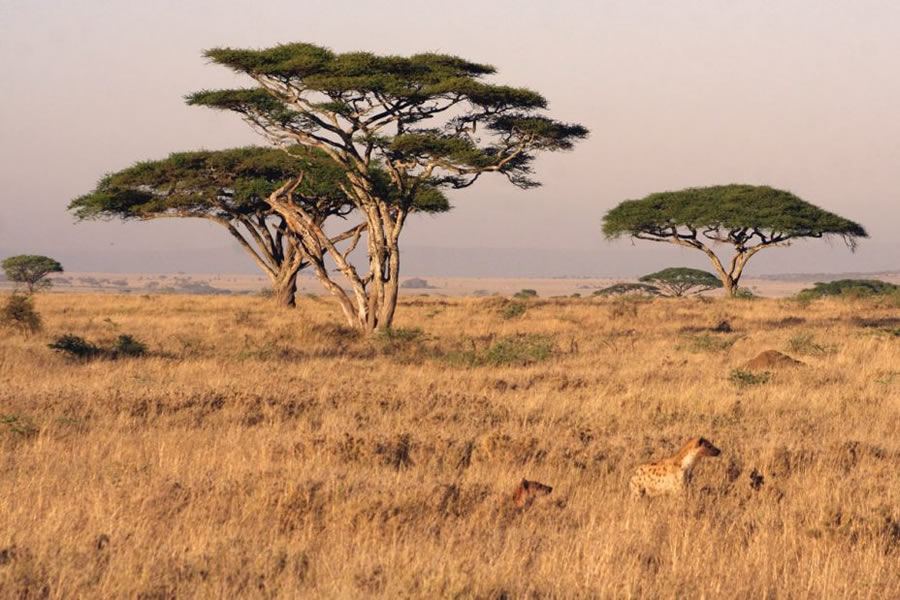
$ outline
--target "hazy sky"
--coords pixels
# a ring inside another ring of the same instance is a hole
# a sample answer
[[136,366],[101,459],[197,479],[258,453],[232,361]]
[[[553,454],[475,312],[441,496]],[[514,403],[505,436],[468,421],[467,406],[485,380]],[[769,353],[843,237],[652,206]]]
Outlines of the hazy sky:
[[185,105],[182,96],[198,89],[243,85],[245,81],[202,59],[202,49],[216,46],[261,47],[302,40],[344,51],[407,54],[429,51],[455,54],[499,68],[492,81],[537,89],[549,99],[551,117],[586,124],[593,134],[572,152],[541,157],[536,166],[542,188],[525,192],[491,176],[452,196],[452,214],[411,219],[402,237],[405,275],[634,275],[676,264],[709,267],[701,253],[650,242],[604,242],[600,230],[602,215],[620,201],[663,190],[734,182],[772,185],[863,224],[871,235],[853,255],[839,242],[813,241],[763,252],[749,263],[748,273],[866,271],[900,269],[898,180],[900,171],[900,2],[864,0],[554,1],[459,1],[455,2],[178,0],[146,2],[115,0],[0,0],[0,257],[20,253],[48,254],[70,270],[239,272],[256,269],[222,228],[201,221],[179,220],[126,224],[111,222],[75,224],[65,205],[91,188],[102,174],[175,151],[262,143],[236,115]]

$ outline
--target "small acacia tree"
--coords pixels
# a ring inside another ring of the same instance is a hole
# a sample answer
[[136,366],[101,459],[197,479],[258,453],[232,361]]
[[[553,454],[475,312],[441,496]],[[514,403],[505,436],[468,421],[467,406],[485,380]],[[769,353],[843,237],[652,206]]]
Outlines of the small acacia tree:
[[[830,235],[840,236],[853,251],[858,237],[868,237],[862,226],[802,200],[789,192],[765,186],[725,185],[651,194],[643,199],[624,201],[607,213],[603,220],[603,233],[610,240],[627,234],[638,239],[670,243],[698,249],[706,254],[712,262],[728,296],[736,295],[740,278],[747,261],[763,248],[788,245],[796,239],[819,238]],[[708,243],[732,244],[735,251],[727,269]]]
[[[294,192],[296,201],[302,204],[312,220],[320,226],[330,217],[344,217],[354,208],[344,192],[344,172],[328,157],[320,152],[294,157],[273,148],[247,147],[227,150],[174,153],[164,160],[146,161],[104,177],[91,192],[73,200],[69,206],[79,220],[98,219],[149,220],[163,218],[201,218],[222,225],[238,242],[270,279],[276,300],[281,305],[294,306],[297,273],[307,265],[299,248],[299,239],[268,201],[271,195],[281,193],[280,188],[301,172],[309,174]],[[354,236],[365,224],[358,224],[328,239],[334,244]]]
[[723,287],[722,281],[713,274],[702,270],[684,267],[672,267],[641,277],[639,281],[650,284],[664,291],[667,295],[678,297],[693,293],[699,293]]
[[[531,177],[531,164],[537,151],[568,150],[588,133],[585,127],[557,122],[539,113],[548,105],[541,95],[531,90],[485,83],[480,79],[495,72],[495,68],[447,55],[382,56],[361,52],[339,54],[312,44],[294,43],[261,50],[220,48],[205,51],[206,58],[247,76],[257,85],[253,88],[195,92],[187,98],[188,103],[236,112],[273,143],[282,147],[296,145],[325,152],[346,172],[348,195],[366,222],[368,272],[360,272],[346,256],[329,248],[317,226],[292,201],[289,189],[277,209],[289,226],[306,239],[319,241],[312,248],[327,248],[349,286],[349,292],[332,280],[326,269],[315,269],[321,281],[338,299],[350,325],[366,331],[390,327],[397,302],[400,264],[400,234],[423,189],[464,188],[474,184],[483,173],[498,172],[519,188],[529,188],[538,185]],[[381,165],[388,178],[384,182],[373,166]],[[316,256],[308,255],[309,261],[316,265]]]
[[604,297],[621,296],[629,295],[633,294],[637,295],[658,296],[661,294],[661,290],[655,286],[643,283],[635,283],[627,282],[612,285],[595,291],[592,295]]
[[45,276],[57,272],[63,272],[63,266],[54,259],[39,255],[18,255],[3,259],[2,267],[8,279],[17,283],[24,284],[28,293],[32,294],[37,291],[51,287],[53,283]]

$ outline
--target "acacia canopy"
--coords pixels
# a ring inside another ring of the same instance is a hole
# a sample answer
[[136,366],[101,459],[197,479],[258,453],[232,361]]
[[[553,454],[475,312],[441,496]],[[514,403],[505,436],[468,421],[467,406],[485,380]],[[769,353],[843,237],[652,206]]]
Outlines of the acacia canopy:
[[[868,237],[864,228],[856,223],[804,201],[789,192],[765,186],[738,185],[734,184],[651,194],[643,199],[624,201],[607,213],[603,221],[603,232],[609,240],[626,234],[638,239],[672,243],[701,250],[710,258],[728,294],[733,296],[746,261],[761,249],[772,246],[787,245],[793,240],[803,238],[819,238],[829,235],[838,235],[854,250],[857,238]],[[735,251],[727,271],[706,241],[716,243],[733,244]]]
[[713,274],[702,270],[684,267],[672,267],[640,277],[639,281],[650,284],[665,291],[670,296],[680,297],[688,293],[697,293],[723,287],[722,282]]
[[45,277],[51,273],[63,271],[63,267],[59,262],[52,258],[40,255],[17,255],[6,258],[0,264],[8,279],[17,283],[21,283],[25,285],[29,294],[42,289],[46,289],[52,286],[52,282]]
[[[399,234],[421,188],[456,189],[470,186],[484,173],[497,172],[522,189],[536,186],[531,167],[537,151],[568,150],[588,133],[583,126],[554,121],[540,113],[548,104],[541,94],[527,89],[486,83],[480,79],[495,72],[493,67],[446,55],[428,53],[409,56],[380,56],[363,52],[339,53],[311,44],[293,43],[260,50],[223,48],[208,49],[204,56],[252,79],[256,88],[201,91],[187,96],[187,103],[236,112],[268,140],[279,146],[297,145],[324,151],[345,171],[350,198],[366,220],[368,273],[360,273],[352,263],[336,258],[337,267],[349,282],[349,293],[330,279],[329,272],[315,267],[321,281],[335,294],[351,324],[365,330],[390,326],[396,304],[399,279]],[[382,165],[397,196],[387,199],[372,173],[372,164]],[[307,229],[306,218],[286,204],[280,208],[292,228]]]
[[[303,172],[304,178],[293,190],[293,196],[320,226],[330,217],[346,217],[355,207],[346,194],[347,182],[343,171],[323,152],[307,152],[296,156],[275,148],[247,147],[218,151],[205,151],[174,153],[164,160],[140,162],[131,167],[104,177],[93,191],[72,201],[69,207],[79,219],[108,219],[113,218],[146,220],[170,217],[190,217],[207,219],[224,226],[271,279],[276,297],[282,304],[293,306],[297,272],[305,266],[297,235],[286,227],[284,218],[271,207],[272,196],[280,193],[283,186]],[[432,212],[446,210],[450,207],[444,197],[433,190],[424,189],[419,195],[418,209]],[[334,243],[353,236],[363,225],[356,225],[347,231],[331,238]],[[389,187],[386,175],[375,173],[372,178]],[[388,189],[384,194],[390,197],[394,192]]]

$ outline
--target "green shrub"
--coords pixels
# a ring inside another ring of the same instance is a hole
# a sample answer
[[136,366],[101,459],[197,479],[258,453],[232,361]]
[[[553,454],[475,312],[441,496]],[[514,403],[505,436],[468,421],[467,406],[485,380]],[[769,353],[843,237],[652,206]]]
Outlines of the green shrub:
[[425,337],[424,331],[420,328],[401,328],[388,328],[377,332],[373,339],[379,342],[397,345],[402,345],[421,340]]
[[0,313],[0,325],[16,330],[24,336],[33,334],[40,330],[42,326],[41,318],[34,308],[34,304],[33,297],[14,293],[8,297],[7,301]]
[[10,415],[0,414],[0,424],[5,425],[8,431],[14,434],[27,438],[34,437],[39,432],[38,428],[30,418],[19,415]]
[[370,352],[377,353],[402,362],[416,362],[422,360],[427,354],[426,343],[430,337],[420,328],[401,328],[397,327],[378,331],[371,339]]
[[688,348],[693,352],[718,352],[727,350],[737,341],[738,337],[730,337],[718,335],[709,335],[705,334],[692,336],[688,337]]
[[85,360],[97,357],[103,352],[99,347],[78,336],[70,334],[67,334],[56,338],[54,342],[48,345],[49,348],[73,358]]
[[545,360],[550,357],[552,350],[552,341],[544,335],[518,335],[503,338],[490,346],[485,356],[485,361],[489,364],[495,366],[517,364],[525,365]]
[[832,348],[816,342],[812,333],[804,333],[794,336],[788,340],[788,351],[795,354],[815,356],[823,356],[831,351]]
[[147,349],[146,345],[136,339],[130,335],[126,334],[118,336],[115,347],[115,351],[116,355],[122,355],[134,357],[144,355]]
[[771,379],[771,372],[764,372],[757,374],[741,369],[736,368],[731,370],[729,377],[729,381],[741,388],[749,386],[763,384],[767,382]]
[[537,290],[532,289],[522,289],[513,295],[514,298],[523,299],[533,298],[538,296]]
[[859,298],[863,297],[900,295],[900,286],[891,283],[878,280],[854,279],[844,279],[828,282],[816,282],[813,288],[807,288],[797,294],[797,299],[812,299],[830,296],[849,298]]
[[492,342],[487,348],[481,351],[474,348],[474,342],[472,350],[451,353],[446,356],[447,360],[453,363],[471,367],[482,366],[524,366],[545,360],[551,357],[553,352],[553,339],[547,336],[535,334],[517,334],[509,336],[505,336]]
[[525,302],[512,302],[503,309],[501,314],[502,318],[508,320],[520,317],[526,312],[528,307]]

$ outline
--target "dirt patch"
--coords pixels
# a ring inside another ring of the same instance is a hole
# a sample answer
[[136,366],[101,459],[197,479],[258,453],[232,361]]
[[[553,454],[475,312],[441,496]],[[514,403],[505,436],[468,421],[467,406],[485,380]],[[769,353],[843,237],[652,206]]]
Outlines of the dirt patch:
[[786,368],[801,366],[806,364],[775,350],[766,350],[751,360],[745,363],[744,367],[749,370],[766,370],[776,368]]

